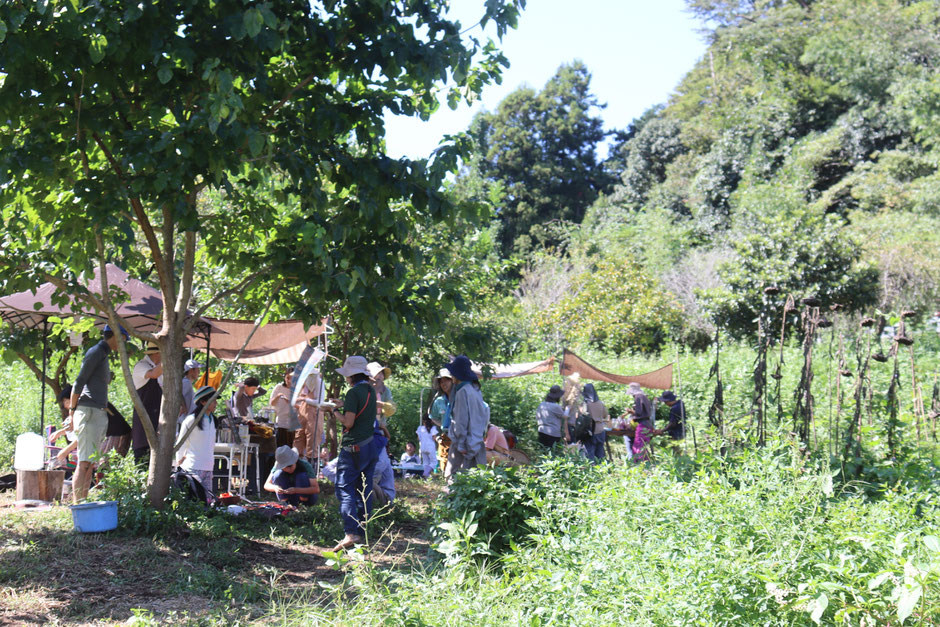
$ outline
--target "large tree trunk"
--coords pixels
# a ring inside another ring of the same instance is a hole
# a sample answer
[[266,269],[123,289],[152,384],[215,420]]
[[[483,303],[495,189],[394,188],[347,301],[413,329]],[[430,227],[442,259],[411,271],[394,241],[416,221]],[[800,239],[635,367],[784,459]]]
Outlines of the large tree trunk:
[[160,509],[169,490],[169,479],[174,467],[174,447],[176,436],[176,431],[181,403],[182,387],[183,342],[185,338],[179,326],[174,324],[167,336],[160,343],[163,368],[163,392],[157,437],[157,445],[151,452],[148,477],[148,497],[152,506]]

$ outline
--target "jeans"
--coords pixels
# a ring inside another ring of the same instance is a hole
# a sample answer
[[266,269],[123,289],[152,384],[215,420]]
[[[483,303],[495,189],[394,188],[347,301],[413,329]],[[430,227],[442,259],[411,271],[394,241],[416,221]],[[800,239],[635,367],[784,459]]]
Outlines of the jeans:
[[377,444],[374,439],[361,445],[358,452],[354,453],[342,448],[338,456],[336,478],[336,493],[345,534],[361,536],[364,532],[363,524],[367,515],[371,514],[372,506],[373,478],[379,451]]
[[[272,483],[284,489],[299,487],[306,488],[310,487],[310,479],[306,472],[297,470],[290,474],[279,470],[274,473],[271,478]],[[285,501],[291,505],[297,507],[301,505],[311,505],[317,502],[318,494],[288,494],[286,495],[277,495],[278,501]]]
[[599,463],[605,459],[606,432],[602,432],[593,435],[591,439],[582,444],[582,452],[587,459],[595,463]]

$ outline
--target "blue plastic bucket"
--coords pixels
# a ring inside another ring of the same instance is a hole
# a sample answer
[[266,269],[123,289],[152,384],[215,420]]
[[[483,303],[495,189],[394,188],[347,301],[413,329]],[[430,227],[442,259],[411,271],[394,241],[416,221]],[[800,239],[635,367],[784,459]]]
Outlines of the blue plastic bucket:
[[115,529],[118,521],[116,501],[97,501],[71,506],[74,527],[78,532],[91,533],[109,531]]

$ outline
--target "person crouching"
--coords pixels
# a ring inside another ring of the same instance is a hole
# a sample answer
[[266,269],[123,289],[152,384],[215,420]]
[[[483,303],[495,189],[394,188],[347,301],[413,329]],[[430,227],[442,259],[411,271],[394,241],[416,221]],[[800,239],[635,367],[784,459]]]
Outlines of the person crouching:
[[307,460],[300,459],[298,451],[286,445],[277,448],[275,454],[275,465],[273,470],[264,485],[265,490],[275,493],[279,501],[295,506],[315,504],[318,500],[319,488],[314,470]]

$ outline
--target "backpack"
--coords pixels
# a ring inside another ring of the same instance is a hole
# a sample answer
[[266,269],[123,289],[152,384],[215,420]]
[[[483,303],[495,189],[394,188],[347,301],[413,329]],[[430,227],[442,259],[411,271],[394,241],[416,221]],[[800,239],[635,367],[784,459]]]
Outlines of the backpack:
[[205,488],[197,478],[192,474],[182,470],[177,470],[171,475],[170,479],[171,485],[176,487],[182,494],[190,500],[205,504],[208,502],[207,498],[208,494]]
[[581,442],[585,442],[591,439],[594,434],[594,421],[589,413],[579,413],[579,414],[572,428],[572,438],[576,441]]

